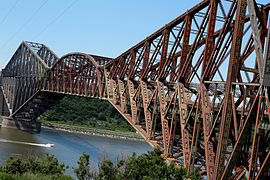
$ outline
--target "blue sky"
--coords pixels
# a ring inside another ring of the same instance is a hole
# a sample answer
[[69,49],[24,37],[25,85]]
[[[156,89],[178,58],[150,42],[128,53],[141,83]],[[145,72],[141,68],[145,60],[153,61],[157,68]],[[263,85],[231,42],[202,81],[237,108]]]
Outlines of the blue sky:
[[[81,52],[112,57],[116,57],[160,28],[201,1],[199,0],[118,0],[7,0],[0,0],[1,4],[0,19],[0,69],[4,68],[6,64],[14,53],[23,40],[38,42],[45,44],[55,52],[59,57],[71,52]],[[270,2],[267,0],[259,0],[263,3]]]
[[[1,4],[0,19],[0,69],[4,68],[6,64],[14,53],[19,45],[24,40],[38,42],[46,44],[50,48],[60,57],[65,54],[71,52],[82,52],[112,57],[116,57],[126,50],[140,41],[196,4],[201,1],[195,0],[184,1],[178,0],[138,0],[134,1],[116,0],[17,0],[0,0]],[[41,5],[43,7],[37,12],[37,10]],[[36,11],[37,13],[32,18],[30,18]],[[16,2],[18,3],[12,8]],[[65,13],[62,12],[66,9]]]

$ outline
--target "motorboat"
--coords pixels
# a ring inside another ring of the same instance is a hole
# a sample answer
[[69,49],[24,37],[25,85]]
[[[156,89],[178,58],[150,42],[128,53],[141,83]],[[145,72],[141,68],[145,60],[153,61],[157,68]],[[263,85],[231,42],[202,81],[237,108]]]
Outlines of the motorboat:
[[46,146],[44,147],[53,147],[54,145],[55,144],[48,143],[44,145]]

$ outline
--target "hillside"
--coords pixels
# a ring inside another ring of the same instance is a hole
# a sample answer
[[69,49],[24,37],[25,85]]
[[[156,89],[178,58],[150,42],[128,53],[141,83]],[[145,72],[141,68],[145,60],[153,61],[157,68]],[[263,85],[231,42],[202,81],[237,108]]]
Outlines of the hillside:
[[66,96],[56,104],[49,109],[41,116],[41,120],[58,122],[75,125],[82,125],[99,129],[115,130],[124,131],[134,131],[132,127],[128,123],[117,111],[109,102],[103,100],[87,98],[74,96]]

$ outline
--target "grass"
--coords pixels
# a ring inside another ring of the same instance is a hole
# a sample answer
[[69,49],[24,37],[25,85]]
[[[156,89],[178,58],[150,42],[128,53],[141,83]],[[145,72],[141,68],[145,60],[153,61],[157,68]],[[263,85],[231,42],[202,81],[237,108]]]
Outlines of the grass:
[[114,131],[105,129],[90,127],[86,125],[78,125],[70,124],[65,122],[53,121],[39,120],[39,122],[50,125],[50,124],[53,125],[61,125],[72,128],[80,130],[94,130],[100,132],[106,132],[119,135],[126,135],[138,137],[142,137],[138,134],[133,132],[127,132],[116,130]]
[[36,174],[35,174],[28,172],[21,175],[18,174],[16,175],[4,173],[0,173],[0,179],[3,180],[73,180],[75,179],[70,176],[61,174],[52,175]]

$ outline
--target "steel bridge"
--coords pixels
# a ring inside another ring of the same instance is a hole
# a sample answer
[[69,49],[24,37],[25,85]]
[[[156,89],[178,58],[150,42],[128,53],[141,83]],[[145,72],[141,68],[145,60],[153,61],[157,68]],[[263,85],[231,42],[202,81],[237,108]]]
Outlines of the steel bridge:
[[1,109],[2,115],[8,116],[14,120],[35,122],[37,118],[49,107],[66,95],[73,95],[108,100],[122,115],[143,137],[153,147],[158,147],[163,150],[165,159],[186,167],[190,170],[197,168],[209,179],[239,179],[245,175],[249,179],[269,179],[270,173],[270,112],[269,101],[270,71],[270,43],[269,12],[270,4],[259,4],[252,0],[204,0],[114,59],[82,53],[71,53],[59,58],[47,47],[43,44],[28,42],[22,43],[1,73]]

